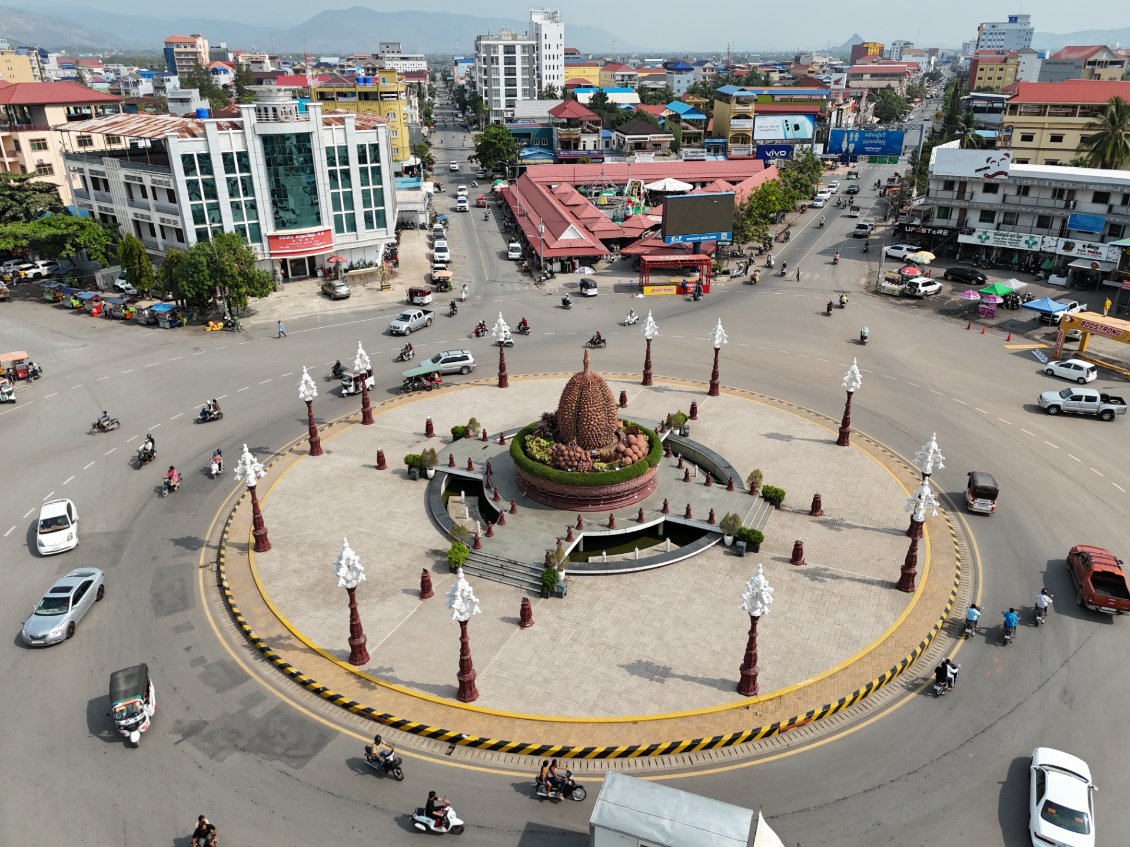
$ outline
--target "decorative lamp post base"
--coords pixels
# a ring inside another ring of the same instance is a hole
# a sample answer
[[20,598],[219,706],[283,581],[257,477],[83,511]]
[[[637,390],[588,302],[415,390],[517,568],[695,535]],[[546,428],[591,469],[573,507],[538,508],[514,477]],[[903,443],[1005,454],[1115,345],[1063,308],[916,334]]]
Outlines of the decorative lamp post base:
[[509,381],[504,352],[504,348],[500,343],[499,348],[499,357],[498,388],[505,388],[509,387]]
[[320,436],[314,420],[312,409],[312,401],[307,399],[306,403],[308,410],[309,442],[310,448],[309,455],[314,456],[318,456],[323,455],[323,450],[321,445]]
[[898,590],[909,593],[913,593],[916,589],[918,543],[918,539],[913,536],[902,567],[899,580],[896,586]]
[[720,349],[715,347],[713,365],[708,392],[708,396],[719,396],[720,391],[719,357]]
[[350,648],[349,663],[355,666],[367,665],[370,660],[366,647],[367,639],[363,631],[356,602],[355,594],[356,588],[346,589],[349,597],[350,623],[350,634],[348,640]]
[[362,389],[361,391],[362,397],[361,407],[362,415],[361,425],[371,425],[374,423],[367,385],[364,374],[362,374]]
[[850,446],[851,418],[851,405],[853,392],[849,391],[846,394],[846,400],[842,420],[839,428],[836,446]]
[[251,498],[253,523],[252,533],[254,540],[253,550],[257,553],[268,552],[271,548],[267,529],[261,513],[256,486],[250,486],[249,490]]
[[652,386],[653,382],[651,350],[651,339],[646,339],[646,352],[641,384],[644,386]]
[[750,624],[745,655],[740,671],[740,678],[737,688],[738,693],[744,696],[756,696],[758,692],[758,664],[757,641],[757,628],[759,617],[750,615]]
[[467,621],[460,621],[460,649],[459,670],[457,677],[459,684],[457,698],[460,702],[474,702],[479,696],[475,682],[476,676],[472,661],[467,632]]

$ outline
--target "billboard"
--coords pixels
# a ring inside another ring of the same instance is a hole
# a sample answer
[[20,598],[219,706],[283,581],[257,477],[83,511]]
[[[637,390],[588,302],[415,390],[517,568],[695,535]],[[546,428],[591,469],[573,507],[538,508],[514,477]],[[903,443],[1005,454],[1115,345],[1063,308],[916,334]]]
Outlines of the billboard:
[[831,129],[829,134],[828,153],[851,156],[867,155],[896,156],[900,155],[903,148],[905,133],[901,131],[885,130]]
[[769,162],[779,160],[791,159],[794,155],[794,145],[784,144],[759,144],[756,148],[756,158]]
[[809,115],[758,114],[754,114],[754,141],[781,141],[794,140],[811,141],[815,133],[815,122],[813,116]]
[[1092,214],[1078,213],[1070,213],[1067,226],[1068,230],[1082,232],[1101,234],[1105,228],[1105,216]]
[[930,173],[940,176],[969,177],[990,180],[1000,180],[1007,179],[1011,162],[1011,152],[1004,150],[979,150],[935,147],[932,153]]
[[732,240],[732,226],[735,198],[733,191],[701,194],[671,196],[664,199],[662,232],[665,244]]

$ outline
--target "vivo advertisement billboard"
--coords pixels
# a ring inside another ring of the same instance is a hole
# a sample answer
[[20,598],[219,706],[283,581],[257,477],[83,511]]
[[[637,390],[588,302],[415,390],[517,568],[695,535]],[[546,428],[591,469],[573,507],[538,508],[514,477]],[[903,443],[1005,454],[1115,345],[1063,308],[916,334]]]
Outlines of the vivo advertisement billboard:
[[756,148],[756,158],[768,162],[779,160],[784,160],[793,158],[794,152],[794,146],[786,144],[759,144]]
[[763,115],[754,113],[754,142],[769,141],[785,141],[792,140],[811,141],[815,133],[815,121],[811,115],[781,115],[775,114]]
[[898,156],[902,152],[905,133],[901,131],[881,130],[831,129],[827,153],[850,156],[871,155],[882,156]]

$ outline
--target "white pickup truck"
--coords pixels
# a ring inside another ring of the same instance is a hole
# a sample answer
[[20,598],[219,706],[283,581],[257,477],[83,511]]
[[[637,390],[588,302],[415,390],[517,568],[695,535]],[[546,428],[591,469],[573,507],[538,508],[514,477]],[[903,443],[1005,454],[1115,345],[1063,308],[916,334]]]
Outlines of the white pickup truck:
[[1093,389],[1081,387],[1073,387],[1060,390],[1043,392],[1039,395],[1038,404],[1050,415],[1057,415],[1063,412],[1095,416],[1105,421],[1112,421],[1116,415],[1126,415],[1128,406],[1122,397],[1112,395]]
[[1062,305],[1066,305],[1066,309],[1053,313],[1041,313],[1039,317],[1040,322],[1052,325],[1058,325],[1064,316],[1071,314],[1077,314],[1087,310],[1087,304],[1073,300],[1069,301],[1055,301]]
[[402,312],[389,324],[388,329],[391,335],[408,335],[415,330],[430,327],[433,321],[434,312],[431,310],[413,309]]

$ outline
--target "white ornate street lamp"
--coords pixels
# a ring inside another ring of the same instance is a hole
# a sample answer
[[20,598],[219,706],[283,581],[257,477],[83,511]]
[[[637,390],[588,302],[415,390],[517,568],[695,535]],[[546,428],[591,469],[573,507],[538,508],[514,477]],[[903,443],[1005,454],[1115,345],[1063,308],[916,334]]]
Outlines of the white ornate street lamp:
[[319,434],[314,419],[312,408],[312,402],[317,396],[316,384],[309,374],[305,365],[298,386],[298,391],[300,399],[305,402],[308,411],[309,439],[310,448],[309,455],[316,456],[323,454]]
[[374,424],[368,392],[367,380],[371,370],[371,361],[359,340],[353,366],[355,374],[360,372],[361,380],[361,393],[362,401],[361,405],[362,417],[361,424],[366,425]]
[[241,456],[234,468],[235,479],[245,483],[251,499],[253,518],[254,551],[258,553],[269,551],[271,547],[257,496],[257,482],[265,476],[266,472],[261,464],[254,457],[245,443]]
[[851,416],[851,406],[853,395],[862,386],[862,375],[857,363],[857,359],[853,358],[853,362],[843,376],[842,386],[846,393],[846,402],[837,440],[837,446],[850,446]]
[[350,648],[349,662],[356,667],[368,664],[370,658],[366,648],[366,637],[363,631],[356,602],[355,591],[359,584],[367,579],[358,555],[349,546],[347,539],[343,537],[343,545],[340,553],[333,563],[334,573],[338,581],[338,586],[346,589],[349,600],[349,636],[348,641]]
[[750,626],[744,659],[740,671],[740,680],[736,690],[744,696],[756,696],[758,692],[758,672],[757,627],[760,617],[768,613],[773,600],[774,590],[769,584],[764,574],[763,567],[759,562],[756,574],[748,581],[739,607],[750,616]]
[[910,593],[915,592],[916,585],[918,544],[922,534],[922,526],[927,516],[937,516],[939,503],[932,491],[927,476],[906,503],[906,510],[911,513],[911,525],[908,531],[911,541],[901,569],[900,578],[897,584],[898,590]]
[[720,317],[708,338],[714,350],[713,366],[708,393],[708,396],[719,396],[720,392],[719,373],[719,356],[721,346],[728,343],[728,338],[723,328]]
[[506,343],[512,340],[510,329],[504,320],[501,311],[491,331],[492,336],[498,345],[499,351],[499,361],[498,384],[498,388],[505,388],[509,386],[508,377],[504,353],[504,348]]
[[643,325],[641,332],[646,342],[646,348],[644,365],[641,385],[650,386],[653,384],[652,379],[652,369],[651,348],[652,340],[659,335],[658,326],[652,315],[651,309],[649,310]]
[[467,631],[467,625],[471,616],[480,613],[479,601],[475,596],[471,585],[465,578],[461,568],[456,571],[456,580],[447,593],[447,606],[452,612],[452,618],[460,624],[460,649],[458,679],[459,684],[457,698],[460,702],[472,702],[479,697],[475,682],[476,675],[473,667]]

